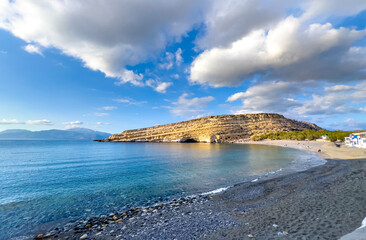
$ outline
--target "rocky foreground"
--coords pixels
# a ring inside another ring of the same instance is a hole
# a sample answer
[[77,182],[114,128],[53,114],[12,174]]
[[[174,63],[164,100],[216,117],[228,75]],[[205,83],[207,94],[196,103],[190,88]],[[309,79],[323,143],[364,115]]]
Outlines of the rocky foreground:
[[156,126],[152,127],[131,130],[127,130],[119,134],[114,134],[107,139],[99,140],[106,142],[225,142],[246,141],[255,135],[260,135],[272,132],[291,131],[300,131],[308,129],[317,130],[322,129],[314,124],[286,118],[283,115],[271,113],[261,113],[259,114],[225,115],[205,117],[182,122]]
[[366,159],[349,161],[339,160],[329,160],[326,164],[303,172],[271,178],[265,177],[258,181],[239,184],[222,193],[195,197],[178,199],[170,203],[162,204],[140,209],[132,209],[124,213],[112,213],[107,216],[103,216],[78,220],[39,236],[39,238],[50,237],[58,239],[222,239],[336,239],[359,227],[366,214]]

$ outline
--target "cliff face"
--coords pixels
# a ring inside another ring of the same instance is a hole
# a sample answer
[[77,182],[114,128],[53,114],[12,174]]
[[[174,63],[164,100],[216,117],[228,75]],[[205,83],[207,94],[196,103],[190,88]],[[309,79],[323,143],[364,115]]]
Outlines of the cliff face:
[[120,142],[225,142],[244,141],[249,140],[251,136],[281,131],[299,131],[309,129],[320,130],[321,128],[314,124],[310,123],[297,121],[292,119],[288,119],[279,114],[265,113],[259,114],[225,115],[205,117],[182,122],[156,126],[152,127],[124,131],[119,134],[115,134],[101,141]]

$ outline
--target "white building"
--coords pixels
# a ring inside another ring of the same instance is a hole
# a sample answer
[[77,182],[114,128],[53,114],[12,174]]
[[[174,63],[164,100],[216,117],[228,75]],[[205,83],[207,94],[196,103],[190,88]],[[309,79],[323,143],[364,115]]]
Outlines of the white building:
[[366,148],[366,132],[363,132],[359,133],[354,133],[350,134],[350,136],[345,138],[345,144],[350,147],[353,147]]

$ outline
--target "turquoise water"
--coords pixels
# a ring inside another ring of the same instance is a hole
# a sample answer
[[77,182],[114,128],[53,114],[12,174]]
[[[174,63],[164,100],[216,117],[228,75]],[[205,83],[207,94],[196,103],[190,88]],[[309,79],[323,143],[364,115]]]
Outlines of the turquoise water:
[[293,167],[296,160],[307,161],[313,159],[314,155],[300,151],[284,148],[258,145],[181,143],[104,143],[85,141],[1,140],[0,145],[0,239],[37,233],[55,225],[64,223],[76,217],[105,214],[116,211],[120,211],[135,206],[142,206],[168,200],[175,197],[201,193],[228,186],[254,178],[259,175],[278,170]]

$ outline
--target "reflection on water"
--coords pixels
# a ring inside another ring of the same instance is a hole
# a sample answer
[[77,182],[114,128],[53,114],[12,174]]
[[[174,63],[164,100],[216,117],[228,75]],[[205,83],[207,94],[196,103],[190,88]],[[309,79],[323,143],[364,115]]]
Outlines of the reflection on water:
[[191,143],[101,143],[85,141],[22,141],[0,141],[0,239],[27,233],[48,223],[67,221],[71,218],[108,213],[112,211],[119,211],[135,205],[145,205],[149,202],[164,201],[172,197],[204,192],[241,182],[254,175],[258,175],[284,168],[290,164],[298,155],[300,151],[272,146],[252,145]]

